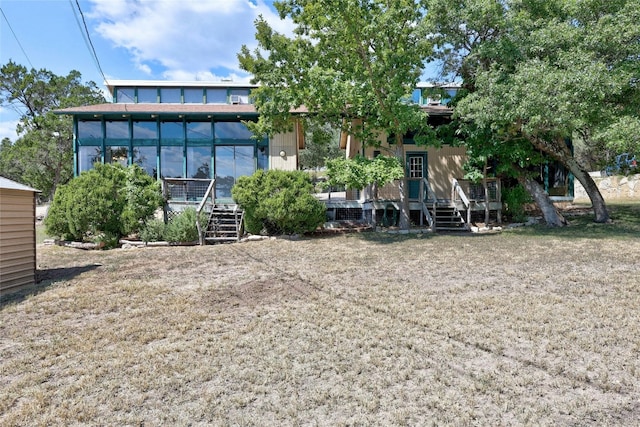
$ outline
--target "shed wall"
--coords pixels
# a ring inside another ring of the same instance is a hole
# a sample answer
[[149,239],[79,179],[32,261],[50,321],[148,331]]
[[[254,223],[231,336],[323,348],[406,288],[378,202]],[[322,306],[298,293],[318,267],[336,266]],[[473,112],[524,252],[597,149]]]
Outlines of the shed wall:
[[17,290],[35,283],[36,256],[35,239],[35,193],[27,191],[0,188],[0,293]]

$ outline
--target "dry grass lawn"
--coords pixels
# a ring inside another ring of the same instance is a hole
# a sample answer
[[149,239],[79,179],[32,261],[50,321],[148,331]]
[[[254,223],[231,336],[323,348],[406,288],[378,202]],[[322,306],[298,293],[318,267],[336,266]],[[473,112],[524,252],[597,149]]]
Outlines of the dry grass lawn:
[[634,425],[640,420],[640,244],[636,228],[620,230],[611,225],[583,225],[573,231],[557,233],[522,229],[494,235],[463,236],[443,235],[395,236],[369,233],[200,247],[121,249],[105,252],[38,246],[39,269],[44,280],[36,292],[6,298],[0,304],[0,425],[484,425]]

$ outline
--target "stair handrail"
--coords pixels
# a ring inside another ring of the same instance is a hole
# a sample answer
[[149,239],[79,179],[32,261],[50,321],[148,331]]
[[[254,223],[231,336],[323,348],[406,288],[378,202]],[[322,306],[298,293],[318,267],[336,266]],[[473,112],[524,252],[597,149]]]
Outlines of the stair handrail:
[[423,213],[425,216],[430,227],[432,227],[434,230],[436,226],[435,221],[435,216],[432,216],[428,208],[427,203],[430,200],[432,200],[432,208],[435,213],[435,207],[437,203],[437,197],[435,193],[432,189],[426,177],[423,177],[420,182],[421,186],[421,189]]
[[452,189],[451,200],[455,203],[456,198],[456,194],[457,194],[465,207],[467,212],[467,217],[466,224],[467,228],[471,222],[471,215],[470,202],[467,196],[462,188],[459,183],[457,179],[453,178],[452,181]]
[[205,193],[196,210],[196,225],[199,237],[199,244],[202,245],[204,244],[204,233],[201,226],[200,221],[200,215],[206,204],[209,197],[211,196],[212,204],[215,204],[215,178],[210,181],[208,188]]

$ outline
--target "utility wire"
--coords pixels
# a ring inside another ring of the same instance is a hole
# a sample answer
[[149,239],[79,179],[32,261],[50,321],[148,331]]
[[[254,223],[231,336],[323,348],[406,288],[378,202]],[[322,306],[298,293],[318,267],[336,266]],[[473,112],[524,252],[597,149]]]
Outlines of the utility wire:
[[15,33],[4,12],[0,7],[0,11],[6,22],[8,27],[13,35],[17,43],[27,60],[27,61],[33,70],[35,68],[31,62],[26,52]]
[[[96,65],[98,70],[102,76],[105,83],[107,82],[107,78],[106,78],[101,66],[93,44],[90,36],[83,12],[82,11],[78,0],[74,0],[78,10],[74,7],[73,0],[69,0],[71,6],[73,10],[76,21],[83,36],[86,45],[90,52],[90,54]],[[80,22],[80,18],[78,16],[78,12],[79,12],[82,22]]]

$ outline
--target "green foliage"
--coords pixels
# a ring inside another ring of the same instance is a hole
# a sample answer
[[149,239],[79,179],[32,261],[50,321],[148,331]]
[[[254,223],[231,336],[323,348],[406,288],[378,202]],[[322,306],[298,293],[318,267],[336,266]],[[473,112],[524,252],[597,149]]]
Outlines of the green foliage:
[[314,231],[325,220],[326,210],[324,204],[315,198],[313,194],[314,189],[310,177],[302,171],[260,170],[250,176],[240,177],[232,190],[233,199],[245,210],[245,227],[248,232],[255,234],[266,233],[270,235],[302,233]]
[[58,185],[67,182],[72,176],[73,157],[72,144],[72,118],[56,115],[51,111],[56,109],[105,102],[104,97],[95,82],[82,83],[80,72],[72,71],[66,76],[58,76],[47,70],[28,69],[11,61],[0,68],[0,103],[3,107],[18,108],[23,113],[17,128],[19,139],[13,142],[3,141],[0,147],[0,175],[6,176],[41,190],[43,198],[52,198]]
[[357,156],[352,159],[342,158],[338,158],[327,161],[327,175],[328,179],[327,184],[333,186],[342,185],[352,189],[362,189],[369,185],[376,183],[381,186],[400,178],[404,177],[404,171],[401,163],[397,158],[379,155],[373,161],[362,156]]
[[[187,208],[168,222],[164,231],[164,240],[174,243],[183,242],[191,242],[198,241],[199,237],[196,223],[197,213],[195,208]],[[203,212],[201,219],[201,224],[206,224],[206,217]]]
[[514,185],[516,186],[502,188],[503,213],[512,221],[517,222],[524,222],[526,218],[525,204],[533,202],[529,193],[519,184]]
[[97,164],[94,169],[84,172],[78,177],[73,179],[67,184],[59,187],[45,219],[45,224],[48,234],[75,240],[82,240],[88,236],[96,236],[102,233],[114,236],[124,236],[138,231],[142,223],[151,216],[162,203],[159,183],[149,176],[137,165],[126,168],[116,164]]
[[164,221],[156,218],[147,221],[141,228],[140,233],[140,238],[144,243],[150,242],[164,241],[165,235],[166,225]]
[[299,162],[302,169],[317,169],[325,166],[326,160],[336,158],[343,155],[339,147],[339,130],[326,124],[321,126],[310,122],[311,128],[306,130],[305,144],[305,148],[299,152]]
[[256,20],[256,38],[259,46],[252,52],[244,45],[238,55],[241,68],[252,74],[262,86],[252,92],[260,117],[253,130],[259,134],[271,134],[291,127],[290,110],[303,106],[315,114],[306,116],[306,120],[339,123],[344,119],[364,119],[368,126],[353,127],[350,131],[365,143],[376,144],[380,129],[390,134],[404,135],[408,130],[416,131],[427,128],[426,115],[416,105],[402,101],[410,97],[420,77],[431,43],[423,30],[421,21],[425,11],[420,0],[372,1],[347,0],[339,2],[331,0],[286,0],[273,3],[281,17],[290,19],[296,27],[292,38],[275,32],[263,18]]

